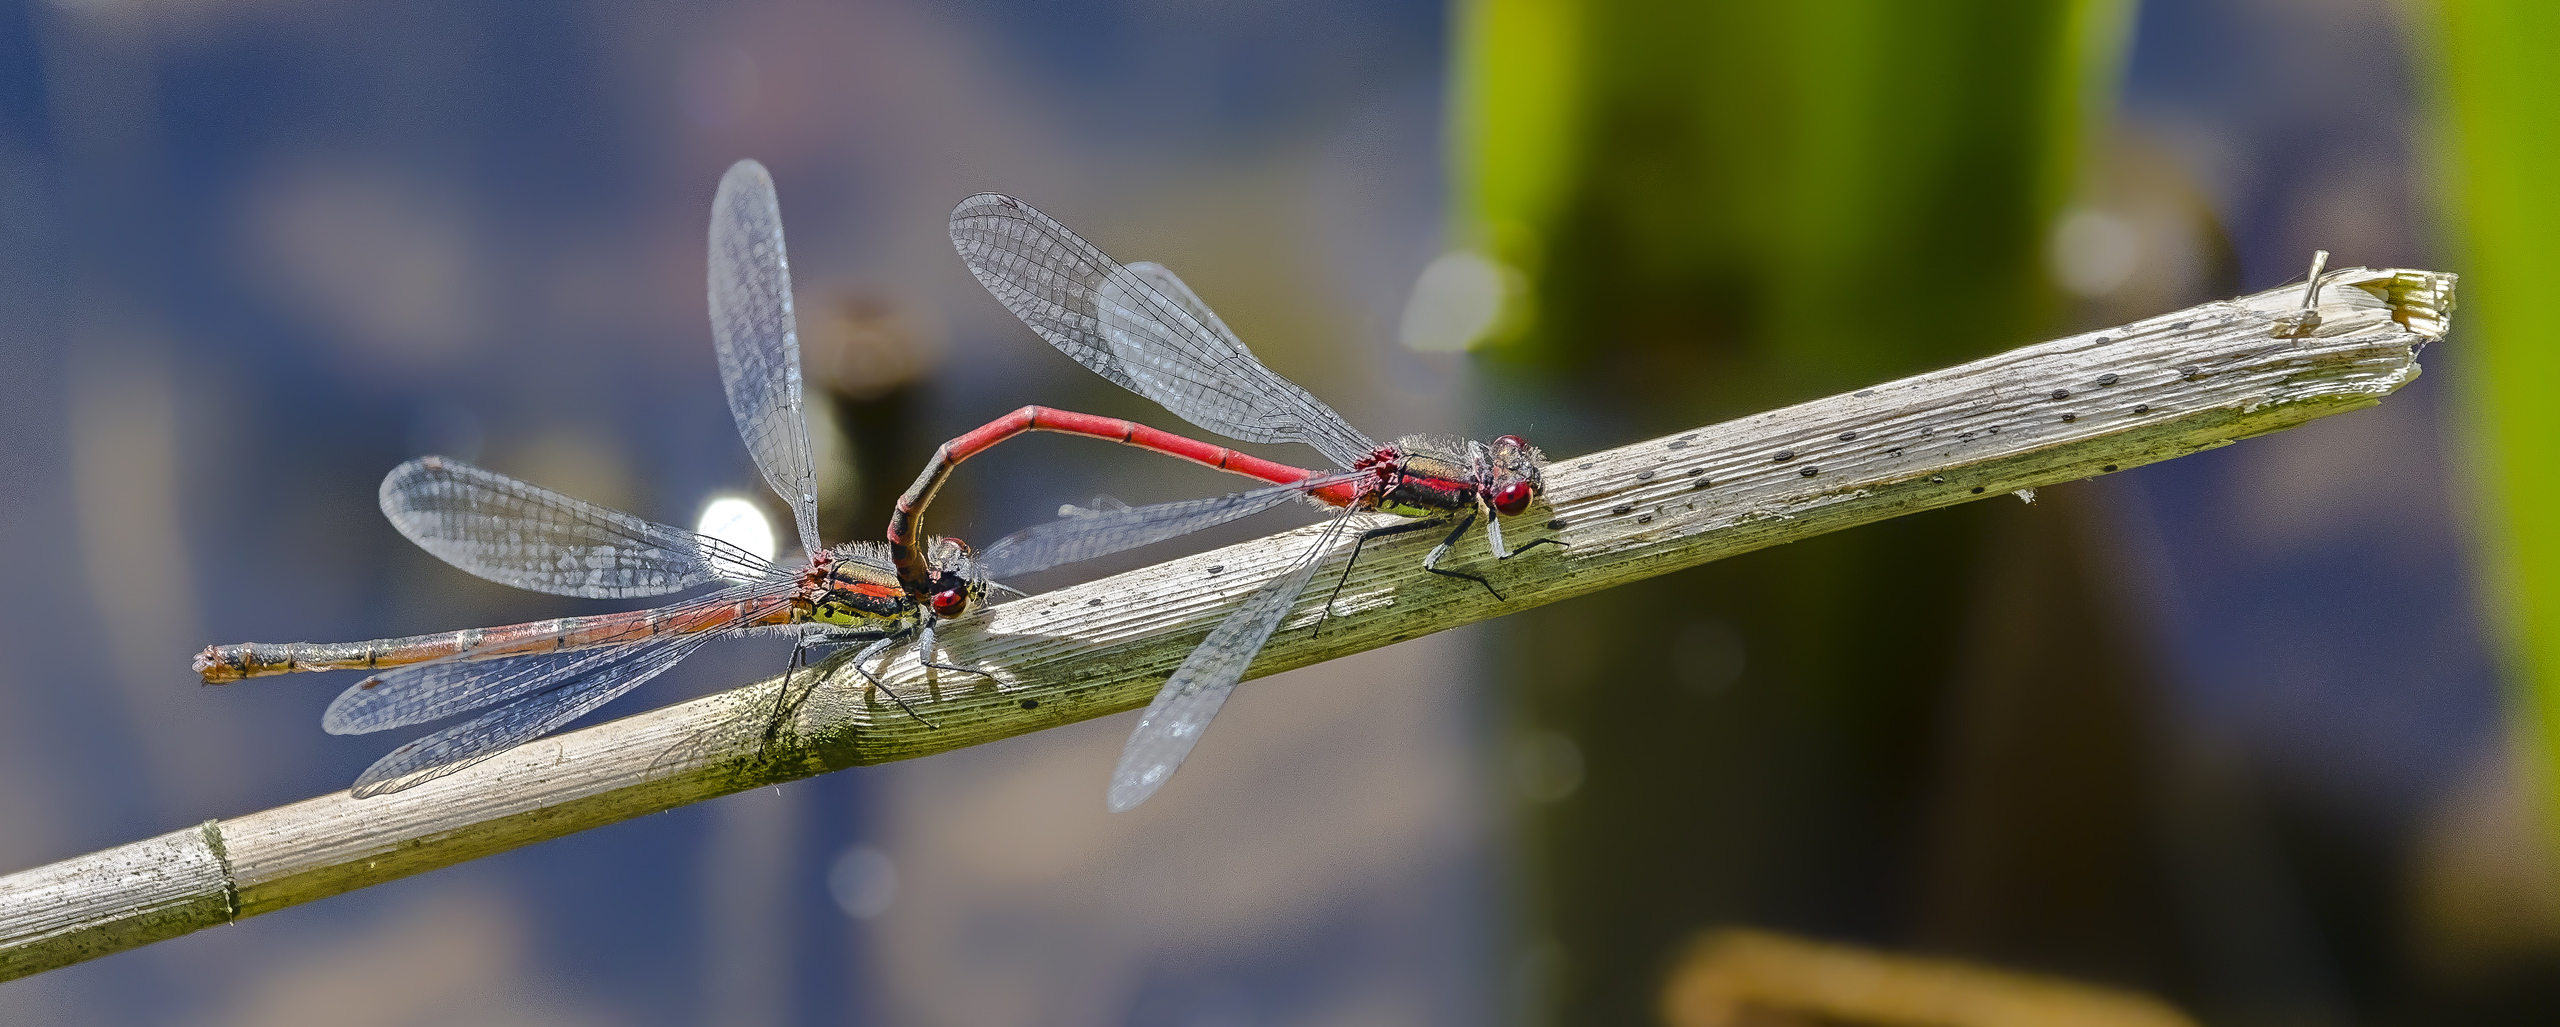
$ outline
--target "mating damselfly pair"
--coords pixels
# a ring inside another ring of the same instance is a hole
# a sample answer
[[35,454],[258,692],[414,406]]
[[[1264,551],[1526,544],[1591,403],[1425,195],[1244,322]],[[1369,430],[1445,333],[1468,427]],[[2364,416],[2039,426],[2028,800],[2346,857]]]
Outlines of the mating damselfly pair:
[[[714,638],[767,634],[790,638],[794,667],[814,648],[863,645],[851,662],[876,691],[923,722],[931,722],[877,678],[871,662],[907,641],[934,670],[991,677],[1000,670],[941,662],[936,627],[972,614],[1005,579],[1159,542],[1301,500],[1341,511],[1287,570],[1251,593],[1174,671],[1132,733],[1107,793],[1113,810],[1129,810],[1153,793],[1177,767],[1344,534],[1359,544],[1379,536],[1447,528],[1424,569],[1494,587],[1483,575],[1439,566],[1456,542],[1480,521],[1497,559],[1554,539],[1506,549],[1501,524],[1536,505],[1543,487],[1540,454],[1517,435],[1481,442],[1418,435],[1380,446],[1315,397],[1262,365],[1214,312],[1165,267],[1123,263],[1015,198],[985,193],[963,200],[950,217],[951,238],[969,269],[996,298],[1060,351],[1199,427],[1242,442],[1304,442],[1337,465],[1330,473],[1284,465],[1121,419],[1027,406],[944,444],[897,504],[883,542],[821,546],[816,529],[817,474],[806,418],[788,263],[773,180],[756,161],[739,161],[720,181],[709,231],[708,296],[715,351],[732,413],[755,463],[792,512],[803,557],[778,563],[702,534],[613,511],[455,460],[427,456],[395,467],[379,488],[383,512],[405,536],[449,564],[486,579],[543,593],[592,598],[643,598],[716,585],[711,592],[658,608],[361,642],[223,645],[201,651],[194,666],[209,684],[298,671],[371,670],[330,704],[322,724],[333,733],[365,733],[472,716],[396,748],[357,778],[358,797],[408,788],[557,729],[663,672]],[[1032,430],[1101,438],[1265,481],[1264,488],[1215,498],[1104,510],[1033,526],[975,554],[958,540],[926,536],[922,520],[933,497],[961,461]],[[1353,534],[1348,517],[1370,510],[1409,520]]]

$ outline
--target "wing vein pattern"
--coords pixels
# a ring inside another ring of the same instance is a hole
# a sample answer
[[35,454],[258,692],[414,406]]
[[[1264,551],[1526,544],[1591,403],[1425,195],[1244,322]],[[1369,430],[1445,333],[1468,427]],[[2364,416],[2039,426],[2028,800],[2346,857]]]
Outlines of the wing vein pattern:
[[447,458],[427,457],[404,462],[385,477],[378,492],[382,511],[395,528],[427,552],[477,577],[527,590],[587,598],[624,598],[663,595],[719,579],[762,580],[782,573],[766,561],[729,543],[585,502],[510,477]]
[[708,290],[710,317],[724,388],[741,436],[771,486],[792,509],[805,555],[817,553],[815,465],[803,409],[803,387],[788,264],[778,207],[771,178],[760,163],[745,159],[726,172],[717,191],[709,235]]
[[[677,639],[718,637],[736,633],[755,620],[791,603],[791,597],[759,585],[726,590],[658,609],[612,637],[595,638],[578,647],[547,652],[527,652],[545,638],[510,639],[504,646],[460,652],[440,659],[382,671],[344,690],[324,712],[323,729],[332,734],[362,734],[424,723],[511,700],[548,688],[553,682]],[[558,633],[586,630],[584,625],[570,624]],[[694,630],[670,630],[670,626],[689,626]]]
[[1288,571],[1257,589],[1186,658],[1156,695],[1128,740],[1112,778],[1107,797],[1111,811],[1131,810],[1156,792],[1184,760],[1258,654],[1293,606],[1332,547],[1338,517]]
[[1321,477],[1295,483],[1209,498],[1096,511],[1032,526],[999,540],[978,557],[977,567],[996,580],[1087,560],[1175,538],[1284,505],[1315,490],[1355,476],[1347,474]]
[[401,790],[450,773],[548,733],[636,687],[684,659],[719,633],[702,632],[665,637],[592,655],[588,660],[553,668],[552,676],[538,684],[538,689],[467,722],[426,735],[396,748],[366,770],[351,788],[357,798]]
[[985,287],[1046,341],[1105,378],[1149,398],[1201,428],[1243,441],[1306,443],[1346,469],[1377,447],[1328,406],[1265,366],[1169,270],[1146,264],[1144,273],[1122,265],[1057,222],[1011,197],[989,193],[965,199],[952,213],[951,234],[961,256]]

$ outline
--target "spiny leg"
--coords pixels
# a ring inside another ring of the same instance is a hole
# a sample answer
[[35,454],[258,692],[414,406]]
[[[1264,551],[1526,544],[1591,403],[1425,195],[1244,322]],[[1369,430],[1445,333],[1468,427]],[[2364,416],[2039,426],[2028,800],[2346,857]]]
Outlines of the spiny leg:
[[1498,602],[1505,598],[1485,577],[1473,573],[1440,569],[1435,565],[1452,547],[1474,523],[1477,514],[1470,512],[1457,525],[1441,543],[1428,553],[1422,562],[1422,568],[1430,573],[1474,581],[1484,587]]
[[851,661],[852,665],[873,687],[876,692],[886,696],[912,718],[930,728],[938,730],[939,726],[924,718],[900,696],[891,689],[872,671],[865,665],[866,661],[898,641],[896,637],[882,639],[865,648]]
[[1506,550],[1503,534],[1501,516],[1487,505],[1482,505],[1481,500],[1478,509],[1486,518],[1486,526],[1492,553],[1499,560],[1507,560],[1540,544],[1553,544],[1563,548],[1570,545],[1554,537],[1536,539],[1515,550]]
[[1347,583],[1348,578],[1365,543],[1370,539],[1409,533],[1435,526],[1439,521],[1426,519],[1372,529],[1357,535],[1355,545],[1337,582],[1336,586],[1319,609],[1319,616],[1313,627],[1310,638],[1320,631],[1322,623],[1329,617],[1332,606]]
[[1499,558],[1506,559],[1519,555],[1540,544],[1552,544],[1562,548],[1569,548],[1569,544],[1556,537],[1544,537],[1527,543],[1508,554]]
[[977,675],[993,681],[998,679],[990,672],[974,668],[936,662],[934,658],[937,652],[934,637],[934,624],[929,618],[922,626],[918,652],[920,665],[928,668],[953,671]]
[[809,635],[801,635],[795,639],[783,676],[777,689],[774,707],[766,720],[758,746],[758,756],[778,737],[781,724],[796,703],[791,693],[793,671],[805,665],[807,651],[811,643]]

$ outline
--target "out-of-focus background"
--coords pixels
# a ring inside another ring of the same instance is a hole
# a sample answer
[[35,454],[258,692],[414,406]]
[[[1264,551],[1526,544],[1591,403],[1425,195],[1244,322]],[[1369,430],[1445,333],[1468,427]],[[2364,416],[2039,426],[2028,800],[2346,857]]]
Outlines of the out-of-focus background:
[[[1876,524],[1246,686],[1177,781],[1133,815],[1102,812],[1127,716],[687,807],[0,986],[7,1023],[1236,1025],[2008,1023],[2288,1024],[2547,1023],[2560,1018],[2560,887],[2539,682],[2560,679],[2560,519],[2549,318],[2530,315],[2552,232],[2559,22],[2526,0],[1772,4],[790,0],[692,5],[42,0],[0,6],[0,872],[337,789],[396,740],[318,731],[336,677],[198,687],[186,658],[209,641],[367,638],[606,609],[481,584],[413,550],[378,517],[373,485],[405,457],[444,452],[651,518],[688,524],[718,496],[766,497],[721,402],[702,302],[704,227],[718,174],[751,155],[778,181],[818,416],[829,540],[875,537],[893,494],[937,441],[1028,401],[1181,425],[1052,353],[981,292],[949,249],[946,211],[982,188],[1020,194],[1120,256],[1174,266],[1268,360],[1374,433],[1518,431],[1567,456],[2298,278],[2315,246],[2351,264],[2462,270],[2464,309],[2421,380],[2377,409],[2099,481]],[[987,540],[1102,492],[1137,502],[1224,491],[1232,482],[1087,441],[1035,436],[969,465],[936,526]],[[611,716],[771,674],[784,652],[744,642],[708,651],[606,712]]]

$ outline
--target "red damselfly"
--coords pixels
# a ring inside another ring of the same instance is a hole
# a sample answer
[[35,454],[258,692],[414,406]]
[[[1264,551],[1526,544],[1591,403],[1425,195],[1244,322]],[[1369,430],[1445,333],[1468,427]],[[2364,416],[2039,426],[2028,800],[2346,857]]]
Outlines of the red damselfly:
[[788,266],[773,183],[762,165],[750,160],[733,165],[719,184],[709,235],[708,303],[722,379],[740,433],[765,478],[791,509],[806,562],[782,567],[720,540],[590,504],[457,461],[428,456],[391,471],[379,490],[384,513],[405,536],[457,568],[497,582],[551,594],[597,598],[657,596],[723,580],[728,588],[656,609],[362,642],[208,646],[194,662],[208,684],[286,672],[360,668],[378,671],[340,694],[323,717],[326,731],[349,735],[420,724],[475,710],[488,712],[403,745],[364,771],[352,788],[358,797],[408,788],[554,730],[673,666],[712,638],[775,633],[794,638],[793,665],[813,646],[869,643],[853,660],[857,669],[902,709],[906,702],[880,685],[865,663],[901,640],[915,638],[927,666],[976,674],[985,672],[934,662],[933,621],[919,605],[964,610],[983,588],[965,546],[943,538],[926,544],[917,592],[902,587],[885,547],[875,543],[821,548],[816,530],[816,473],[806,421]]
[[[1502,519],[1527,513],[1543,490],[1542,456],[1521,437],[1507,434],[1488,443],[1419,434],[1381,447],[1322,402],[1260,363],[1216,314],[1171,271],[1149,262],[1124,266],[1056,221],[1012,197],[989,193],[964,199],[951,216],[951,237],[973,274],[1036,333],[1078,362],[1204,429],[1246,442],[1305,442],[1333,461],[1339,472],[1301,476],[1266,489],[1215,498],[1099,512],[1040,525],[999,542],[979,558],[981,572],[999,579],[1160,541],[1308,497],[1343,508],[1343,513],[1292,567],[1252,594],[1197,647],[1160,690],[1127,743],[1109,789],[1110,808],[1125,811],[1146,800],[1176,769],[1308,583],[1350,514],[1371,509],[1416,519],[1360,533],[1350,556],[1374,538],[1455,524],[1423,561],[1424,570],[1474,581],[1501,598],[1484,576],[1438,566],[1454,545],[1480,520],[1498,560],[1555,539],[1542,538],[1510,551],[1502,538]],[[893,547],[922,533],[922,509],[957,462],[994,441],[971,435],[946,446],[902,500],[891,538]],[[900,558],[901,574],[918,579],[929,569],[911,557]]]

